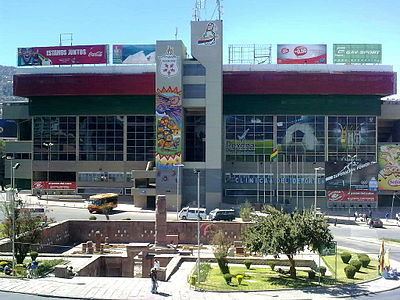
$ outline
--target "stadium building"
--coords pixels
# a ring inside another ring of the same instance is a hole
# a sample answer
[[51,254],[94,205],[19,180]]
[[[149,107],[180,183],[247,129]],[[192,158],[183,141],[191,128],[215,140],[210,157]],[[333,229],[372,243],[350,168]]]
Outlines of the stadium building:
[[[236,206],[246,202],[277,205],[290,209],[317,206],[323,208],[375,207],[387,205],[392,200],[393,190],[377,190],[378,172],[378,150],[381,145],[394,145],[400,142],[400,106],[382,101],[382,97],[396,93],[396,75],[391,66],[379,65],[276,64],[246,65],[223,65],[223,40],[222,21],[192,22],[191,58],[182,40],[156,41],[155,65],[117,65],[20,68],[14,79],[14,95],[29,98],[29,102],[3,107],[3,118],[18,120],[18,140],[7,143],[7,155],[22,164],[16,173],[18,187],[64,194],[76,193],[85,195],[103,192],[115,192],[132,198],[136,206],[153,208],[156,194],[167,194],[168,208],[172,210],[197,201],[198,180],[200,180],[200,201],[207,209]],[[149,161],[155,161],[155,170],[150,166]],[[6,163],[6,178],[11,167]]]

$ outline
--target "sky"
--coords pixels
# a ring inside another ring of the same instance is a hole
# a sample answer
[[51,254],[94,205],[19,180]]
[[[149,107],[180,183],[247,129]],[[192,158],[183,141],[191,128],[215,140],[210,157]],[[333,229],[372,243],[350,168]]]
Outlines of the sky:
[[[59,44],[59,33],[73,33],[73,45],[96,44],[154,44],[156,40],[164,40],[175,39],[176,27],[180,38],[190,49],[190,22],[193,18],[195,0],[155,0],[151,1],[123,0],[116,1],[106,0],[67,0],[63,1],[51,0],[0,0],[0,65],[16,66],[17,60],[16,55],[18,47],[47,46],[55,46]],[[276,63],[276,44],[327,44],[328,52],[328,63],[332,63],[331,55],[333,43],[382,43],[383,64],[393,65],[396,72],[400,72],[400,0],[337,0],[333,1],[321,0],[296,1],[292,0],[280,1],[256,0],[222,0],[222,15],[224,30],[224,57],[227,64],[228,44],[272,44],[272,63]],[[216,1],[208,0],[201,12],[200,19],[215,19],[218,15],[214,10]]]

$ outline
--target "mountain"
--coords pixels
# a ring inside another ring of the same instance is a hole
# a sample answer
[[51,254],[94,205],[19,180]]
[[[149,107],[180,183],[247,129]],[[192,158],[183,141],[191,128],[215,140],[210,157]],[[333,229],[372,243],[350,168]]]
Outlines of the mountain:
[[1,66],[0,64],[0,102],[9,101],[15,101],[26,100],[26,98],[18,97],[13,96],[13,76],[16,72],[16,68],[15,67],[7,66]]

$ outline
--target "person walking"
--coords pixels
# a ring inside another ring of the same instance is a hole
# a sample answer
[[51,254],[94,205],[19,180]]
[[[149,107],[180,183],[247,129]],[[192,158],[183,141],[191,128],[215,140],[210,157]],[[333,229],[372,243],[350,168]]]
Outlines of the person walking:
[[155,268],[152,268],[150,272],[150,276],[152,284],[151,292],[154,294],[158,293],[157,292],[158,283],[157,282],[157,273]]

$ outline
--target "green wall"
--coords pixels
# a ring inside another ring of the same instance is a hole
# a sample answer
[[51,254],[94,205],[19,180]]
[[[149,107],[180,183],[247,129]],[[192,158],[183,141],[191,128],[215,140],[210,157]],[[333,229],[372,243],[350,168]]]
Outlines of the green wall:
[[380,115],[381,109],[380,96],[359,96],[337,95],[224,95],[223,112],[225,115],[236,114],[279,114],[283,115],[292,114],[317,115]]
[[53,97],[31,97],[29,107],[31,116],[48,115],[97,115],[134,114],[155,115],[155,96],[73,96],[55,96]]

